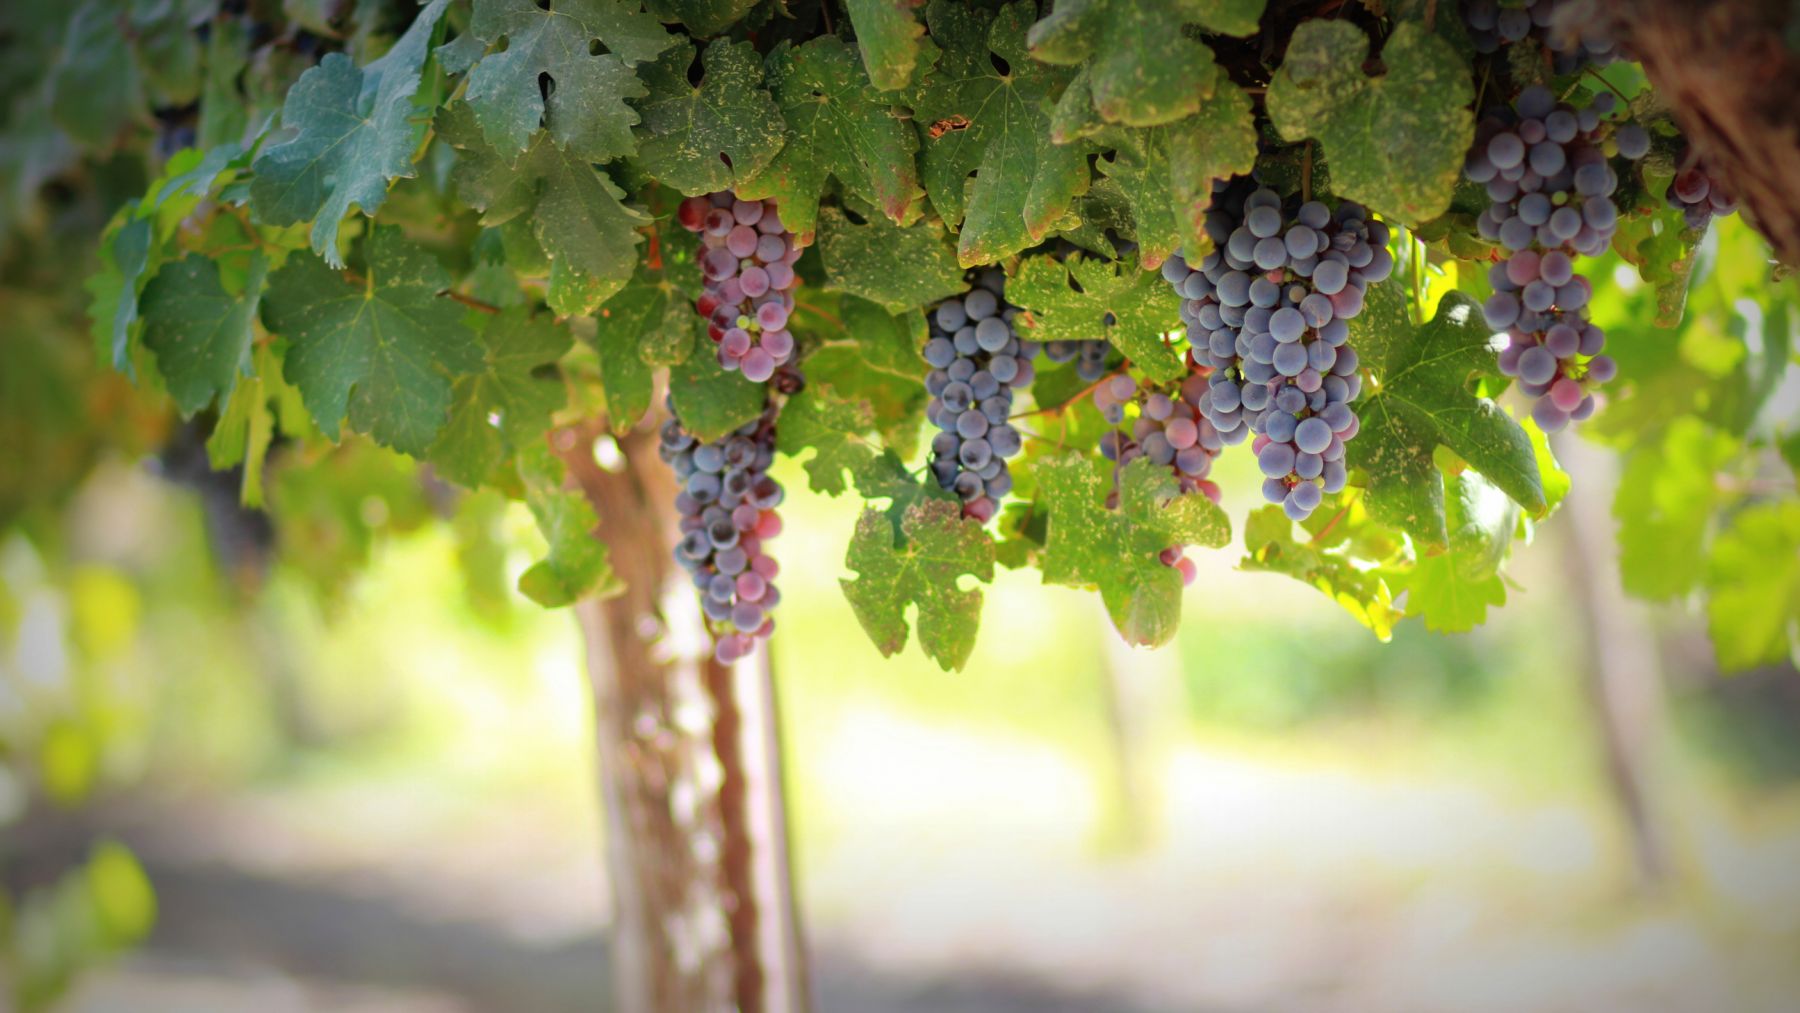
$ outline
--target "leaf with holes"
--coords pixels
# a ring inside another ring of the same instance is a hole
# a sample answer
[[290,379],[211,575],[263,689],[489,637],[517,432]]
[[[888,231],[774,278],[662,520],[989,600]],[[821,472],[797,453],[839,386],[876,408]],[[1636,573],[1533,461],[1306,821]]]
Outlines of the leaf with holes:
[[1407,532],[1430,549],[1447,547],[1443,479],[1432,455],[1439,444],[1449,448],[1528,511],[1541,515],[1547,507],[1534,450],[1526,433],[1499,405],[1468,390],[1472,379],[1499,374],[1479,306],[1460,292],[1450,292],[1440,304],[1436,318],[1419,328],[1411,323],[1404,291],[1390,284],[1371,287],[1363,313],[1351,321],[1352,342],[1377,382],[1374,390],[1355,406],[1362,423],[1358,436],[1348,444],[1348,464],[1367,473],[1367,504],[1378,520]]
[[747,199],[775,198],[779,203],[783,222],[793,232],[806,233],[814,230],[819,198],[828,176],[834,176],[849,193],[873,204],[892,220],[901,222],[922,194],[915,166],[917,134],[871,86],[856,55],[841,41],[828,35],[794,47],[780,45],[768,58],[769,84],[787,126],[785,142],[776,158],[756,177],[739,186],[738,194]]
[[432,0],[385,56],[360,69],[343,53],[332,53],[302,75],[287,96],[282,113],[283,129],[296,131],[291,139],[269,147],[254,161],[249,201],[259,221],[278,226],[312,221],[311,246],[332,267],[344,266],[338,247],[339,224],[353,206],[372,217],[384,203],[391,180],[415,175],[414,155],[427,124],[414,102],[432,33],[449,0]]
[[945,0],[935,0],[927,9],[927,26],[944,50],[935,68],[916,83],[911,98],[915,120],[924,134],[922,179],[932,204],[946,223],[960,228],[958,255],[963,266],[994,262],[1043,240],[1066,215],[1075,196],[1088,188],[1086,143],[1055,144],[1050,137],[1049,105],[1071,76],[1067,70],[1036,63],[1025,49],[1025,35],[1035,14],[1034,4],[1017,1],[992,14]]
[[429,459],[445,476],[472,488],[484,483],[512,449],[543,440],[553,413],[567,402],[567,390],[554,365],[573,344],[567,329],[547,316],[533,317],[525,308],[511,308],[491,317],[480,336],[485,361],[479,370],[456,377],[448,422],[431,448]]
[[961,589],[957,582],[965,574],[987,583],[993,579],[994,543],[978,522],[963,518],[956,503],[926,499],[907,508],[900,523],[900,539],[895,539],[893,526],[881,511],[869,509],[862,512],[844,564],[859,576],[839,581],[856,617],[884,657],[903,649],[909,634],[905,613],[909,604],[915,607],[919,647],[946,671],[961,669],[974,648],[983,598],[979,588]]
[[483,213],[481,223],[495,228],[517,220],[526,224],[552,266],[549,303],[562,316],[587,313],[630,280],[638,259],[639,227],[651,221],[648,215],[623,203],[624,192],[586,160],[559,146],[547,132],[537,132],[521,157],[509,162],[483,141],[469,105],[457,104],[439,115],[439,134],[461,153],[453,177],[463,201]]
[[1164,341],[1164,334],[1179,325],[1179,299],[1158,274],[1139,270],[1136,266],[1084,256],[1071,256],[1061,261],[1048,254],[1024,258],[1007,282],[1007,300],[1027,311],[1015,321],[1019,336],[1031,341],[1105,339],[1113,343],[1144,373],[1158,382],[1178,379],[1187,373],[1182,358]]
[[1037,468],[1041,502],[1049,509],[1048,536],[1042,566],[1045,583],[1098,587],[1108,612],[1122,636],[1133,645],[1160,646],[1174,637],[1180,621],[1182,581],[1177,569],[1162,562],[1158,555],[1172,546],[1224,547],[1230,540],[1230,523],[1221,509],[1203,494],[1181,495],[1170,471],[1141,457],[1118,472],[1119,507],[1115,510],[1105,508],[1105,479],[1093,461],[1083,454],[1073,453],[1042,460]]
[[288,380],[298,387],[319,428],[334,441],[347,415],[351,428],[397,450],[419,456],[429,448],[448,417],[455,377],[482,369],[484,354],[463,320],[463,307],[441,295],[451,280],[438,261],[392,228],[379,228],[368,240],[363,277],[352,281],[317,258],[297,254],[271,276],[263,306],[264,327],[290,342],[285,364]]
[[476,0],[468,35],[491,46],[504,42],[505,47],[482,56],[469,72],[465,97],[487,142],[509,160],[528,150],[541,123],[570,154],[589,162],[605,162],[635,151],[631,129],[638,117],[627,101],[648,94],[632,68],[674,46],[678,40],[633,0]]
[[685,194],[703,194],[730,189],[762,172],[781,150],[787,130],[778,107],[764,85],[764,72],[752,43],[718,39],[707,46],[701,57],[704,74],[698,87],[687,79],[695,48],[687,44],[678,45],[641,71],[650,94],[636,103],[643,120],[634,130],[639,144],[638,161],[650,175]]
[[1336,192],[1406,224],[1435,218],[1449,207],[1474,130],[1473,93],[1468,66],[1448,42],[1410,21],[1400,25],[1382,48],[1381,58],[1387,69],[1385,75],[1371,78],[1362,69],[1371,45],[1363,30],[1349,21],[1315,20],[1302,23],[1291,39],[1281,65],[1270,84],[1266,102],[1271,122],[1286,140],[1298,142],[1309,137],[1320,140]]

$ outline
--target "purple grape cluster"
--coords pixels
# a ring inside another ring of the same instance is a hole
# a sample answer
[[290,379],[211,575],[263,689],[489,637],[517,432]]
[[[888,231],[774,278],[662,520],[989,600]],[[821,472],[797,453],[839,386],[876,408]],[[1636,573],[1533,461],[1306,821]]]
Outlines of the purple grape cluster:
[[1060,340],[1045,342],[1043,346],[1045,357],[1052,363],[1064,363],[1073,360],[1078,377],[1085,382],[1095,382],[1105,375],[1112,350],[1111,343],[1103,339],[1086,340]]
[[922,354],[931,369],[924,382],[929,396],[926,417],[939,431],[931,442],[931,472],[942,488],[955,492],[962,501],[964,514],[985,523],[997,512],[999,500],[1012,488],[1013,480],[1006,462],[1022,450],[1022,436],[1009,422],[1016,391],[1029,385],[1035,376],[1033,361],[1040,351],[1039,343],[1019,340],[1011,324],[1019,310],[1004,303],[1004,273],[995,267],[978,271],[968,292],[938,303],[928,315],[929,337]]
[[1683,212],[1685,224],[1692,229],[1704,228],[1713,216],[1731,214],[1737,209],[1736,201],[1720,180],[1710,175],[1693,150],[1689,148],[1684,151],[1678,164],[1683,167],[1670,184],[1665,196],[1669,206]]
[[677,221],[703,240],[699,260],[705,288],[695,307],[709,321],[708,336],[717,344],[720,363],[728,370],[741,370],[748,380],[765,382],[795,355],[795,339],[786,326],[795,306],[794,291],[800,283],[793,266],[805,246],[802,238],[784,228],[774,200],[744,201],[727,192],[685,199],[678,208]]
[[700,595],[703,612],[715,638],[715,657],[726,665],[752,652],[756,639],[769,637],[775,625],[769,613],[780,600],[774,581],[780,567],[766,551],[766,543],[782,530],[777,508],[785,497],[783,487],[767,473],[775,454],[775,406],[773,402],[763,415],[719,440],[703,444],[672,418],[660,429],[659,455],[671,468],[682,487],[675,499],[681,536],[673,557],[690,575]]
[[1322,201],[1285,201],[1273,190],[1242,179],[1217,185],[1205,227],[1217,246],[1196,268],[1177,255],[1163,264],[1163,275],[1183,298],[1181,316],[1187,327],[1190,364],[1209,381],[1196,407],[1226,446],[1255,435],[1252,445],[1264,475],[1263,494],[1296,521],[1309,517],[1325,495],[1340,492],[1346,482],[1345,444],[1361,426],[1350,405],[1360,393],[1359,359],[1349,340],[1348,322],[1362,311],[1366,287],[1386,279],[1392,271],[1388,228],[1355,203],[1343,202],[1334,214]]
[[1523,6],[1503,6],[1496,0],[1470,0],[1463,9],[1474,48],[1480,53],[1496,53],[1504,46],[1532,37],[1539,39],[1550,52],[1554,71],[1559,74],[1572,74],[1588,66],[1605,66],[1624,58],[1609,21],[1591,0],[1535,0]]
[[[1173,472],[1181,495],[1201,493],[1217,504],[1221,499],[1221,488],[1209,478],[1213,463],[1225,445],[1218,432],[1202,414],[1199,406],[1207,395],[1208,383],[1206,376],[1193,372],[1171,393],[1155,389],[1142,389],[1130,375],[1118,372],[1096,387],[1092,396],[1103,417],[1116,426],[1124,421],[1126,405],[1136,404],[1139,409],[1128,434],[1121,429],[1104,433],[1098,445],[1103,456],[1114,464],[1114,487],[1105,501],[1109,510],[1119,507],[1118,481],[1125,466],[1142,457]],[[1161,562],[1180,571],[1184,584],[1191,584],[1197,573],[1194,563],[1184,556],[1185,545],[1174,545],[1161,552]]]
[[1613,108],[1611,93],[1602,93],[1581,111],[1557,102],[1549,89],[1533,85],[1522,91],[1509,112],[1484,117],[1464,169],[1467,178],[1486,187],[1491,202],[1476,222],[1480,235],[1501,245],[1507,256],[1488,270],[1493,293],[1483,306],[1488,326],[1508,334],[1509,344],[1498,356],[1501,372],[1518,378],[1522,392],[1534,399],[1532,416],[1547,433],[1588,418],[1597,407],[1590,388],[1608,381],[1617,373],[1613,361],[1602,353],[1606,335],[1587,318],[1591,284],[1575,271],[1575,256],[1604,254],[1618,225],[1618,211],[1611,198],[1619,181],[1605,154],[1609,139],[1622,152],[1647,150],[1647,140],[1625,129],[1614,139],[1613,126],[1601,118]]

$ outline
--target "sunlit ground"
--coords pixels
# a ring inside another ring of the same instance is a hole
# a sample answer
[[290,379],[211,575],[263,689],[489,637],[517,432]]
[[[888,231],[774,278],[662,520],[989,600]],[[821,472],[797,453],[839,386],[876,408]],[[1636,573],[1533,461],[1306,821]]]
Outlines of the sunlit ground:
[[[1109,647],[1105,618],[1092,596],[1005,571],[989,589],[980,644],[965,672],[942,674],[915,650],[883,661],[858,630],[829,565],[788,565],[775,654],[793,791],[798,885],[829,1009],[1509,1010],[1786,1010],[1800,995],[1800,790],[1778,776],[1747,776],[1671,713],[1654,756],[1654,821],[1673,859],[1663,887],[1640,890],[1588,701],[1581,611],[1562,592],[1567,528],[1559,519],[1518,560],[1510,603],[1483,632],[1443,639],[1409,627],[1386,648],[1322,596],[1282,577],[1236,573],[1232,552],[1202,553],[1180,643],[1156,654]],[[598,1009],[595,941],[607,910],[579,642],[570,617],[519,606],[503,627],[479,619],[464,600],[450,537],[436,529],[391,543],[328,619],[291,578],[279,578],[242,628],[155,581],[144,582],[134,643],[105,676],[143,690],[148,743],[105,775],[106,814],[143,856],[161,891],[162,923],[147,947],[81,984],[72,1009]],[[97,482],[98,558],[160,572],[155,556],[195,551],[199,523],[181,495],[117,469]],[[840,560],[856,506],[797,494],[780,550],[788,560]],[[284,693],[315,745],[285,746],[274,701]],[[1643,635],[1683,636],[1690,618],[1644,614]],[[934,1003],[930,986],[967,979],[983,983]],[[1111,707],[1109,666],[1127,702]]]

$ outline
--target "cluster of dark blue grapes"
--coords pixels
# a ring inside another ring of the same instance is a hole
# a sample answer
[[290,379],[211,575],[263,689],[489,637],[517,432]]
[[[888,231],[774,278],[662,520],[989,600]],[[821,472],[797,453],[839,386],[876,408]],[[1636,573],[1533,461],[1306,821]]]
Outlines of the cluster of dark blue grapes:
[[1050,362],[1060,364],[1074,360],[1077,376],[1084,381],[1091,383],[1099,380],[1106,373],[1112,350],[1111,343],[1103,339],[1086,340],[1061,340],[1045,342],[1043,346],[1044,355]]
[[1736,210],[1736,201],[1720,180],[1710,175],[1693,150],[1689,148],[1684,150],[1678,164],[1683,167],[1671,183],[1665,195],[1668,205],[1683,212],[1685,224],[1692,229],[1704,228],[1713,216],[1729,214]]
[[1339,492],[1346,482],[1345,442],[1357,434],[1360,422],[1350,406],[1360,392],[1361,378],[1347,323],[1362,311],[1366,287],[1386,279],[1393,269],[1388,228],[1355,203],[1343,202],[1334,213],[1321,201],[1290,201],[1247,178],[1217,184],[1205,227],[1218,247],[1195,266],[1176,255],[1163,265],[1163,275],[1183,298],[1181,316],[1187,327],[1190,365],[1209,380],[1197,407],[1225,445],[1240,443],[1254,433],[1253,447],[1265,478],[1263,494],[1296,521],[1309,517],[1325,495]]
[[777,511],[785,491],[767,472],[774,459],[776,405],[772,402],[763,415],[720,440],[702,444],[672,417],[660,430],[659,453],[683,487],[674,500],[680,517],[681,538],[673,557],[691,576],[715,640],[716,660],[728,664],[751,653],[757,638],[768,638],[775,625],[769,614],[780,598],[773,581],[780,567],[766,551],[766,542],[781,532],[781,521]]
[[1624,58],[1610,25],[1592,0],[1534,0],[1522,6],[1503,6],[1496,0],[1471,0],[1465,4],[1464,13],[1474,48],[1481,53],[1496,53],[1504,46],[1534,36],[1540,39],[1551,54],[1554,71],[1559,74],[1572,74],[1587,66],[1605,66]]
[[1612,199],[1619,178],[1608,162],[1607,148],[1640,158],[1649,145],[1640,128],[1614,130],[1602,117],[1613,109],[1611,93],[1600,93],[1588,107],[1578,110],[1558,102],[1548,89],[1534,85],[1523,90],[1509,111],[1484,117],[1464,169],[1467,179],[1485,185],[1491,202],[1477,221],[1479,234],[1503,246],[1507,256],[1488,270],[1493,293],[1483,306],[1488,326],[1508,334],[1510,344],[1498,355],[1501,372],[1519,378],[1521,390],[1534,400],[1531,415],[1547,433],[1589,417],[1597,406],[1590,388],[1608,381],[1617,373],[1613,360],[1602,354],[1606,334],[1587,318],[1591,284],[1574,270],[1574,256],[1604,254],[1618,225],[1618,211]]
[[927,419],[940,430],[932,440],[931,472],[942,488],[955,492],[962,501],[964,514],[985,523],[997,512],[999,499],[1012,489],[1013,479],[1005,461],[1021,452],[1022,436],[1009,422],[1016,391],[1029,385],[1035,375],[1033,361],[1041,349],[1038,343],[1019,340],[1011,324],[1019,310],[1004,303],[1004,273],[996,267],[976,273],[973,286],[963,295],[942,301],[928,314],[930,335],[922,354],[931,369],[924,381],[929,395]]
[[688,197],[679,205],[677,217],[681,225],[702,238],[699,263],[705,287],[695,307],[708,321],[708,335],[717,345],[718,360],[728,370],[740,370],[747,379],[763,383],[795,356],[795,340],[786,326],[795,306],[794,292],[800,282],[792,266],[803,250],[802,238],[784,227],[774,200],[744,201],[724,191],[705,196]]

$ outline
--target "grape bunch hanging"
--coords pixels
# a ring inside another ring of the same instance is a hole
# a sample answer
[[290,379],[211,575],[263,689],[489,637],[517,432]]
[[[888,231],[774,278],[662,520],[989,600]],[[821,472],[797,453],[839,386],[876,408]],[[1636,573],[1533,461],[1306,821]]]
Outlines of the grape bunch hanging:
[[728,191],[688,198],[679,205],[677,217],[681,225],[702,238],[699,260],[705,287],[696,308],[707,319],[709,338],[716,343],[720,363],[728,370],[741,370],[747,380],[767,382],[778,368],[793,360],[796,340],[786,326],[795,306],[794,291],[800,283],[793,266],[805,247],[801,237],[785,229],[774,201],[743,201]]
[[1029,386],[1035,375],[1033,361],[1041,350],[1036,342],[1021,342],[1011,326],[1019,310],[1004,303],[1004,274],[996,268],[979,272],[968,292],[937,304],[928,315],[930,336],[921,353],[931,369],[924,380],[929,397],[926,420],[940,431],[931,439],[931,474],[942,488],[955,493],[962,502],[965,515],[984,522],[992,518],[1014,483],[1006,462],[1022,449],[1021,434],[1009,423],[1016,392]]

